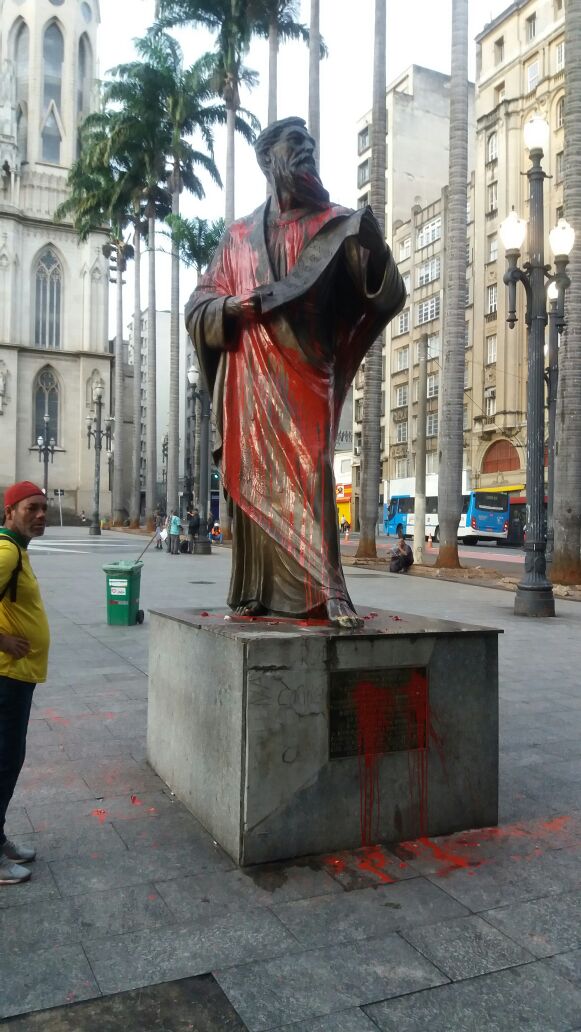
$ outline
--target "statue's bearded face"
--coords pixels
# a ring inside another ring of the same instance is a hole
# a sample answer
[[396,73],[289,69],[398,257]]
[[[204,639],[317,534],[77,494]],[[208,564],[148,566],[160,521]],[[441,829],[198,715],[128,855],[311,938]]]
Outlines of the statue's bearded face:
[[270,177],[277,192],[283,189],[292,195],[298,206],[317,207],[329,203],[329,195],[323,186],[317,171],[314,158],[315,142],[306,129],[292,125],[285,128],[278,139],[270,148]]

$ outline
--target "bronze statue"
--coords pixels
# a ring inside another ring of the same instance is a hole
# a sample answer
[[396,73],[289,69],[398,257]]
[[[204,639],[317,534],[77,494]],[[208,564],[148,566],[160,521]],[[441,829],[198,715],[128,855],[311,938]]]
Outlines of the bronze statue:
[[186,323],[213,400],[217,431],[216,461],[221,461],[224,487],[233,505],[233,563],[228,605],[244,616],[276,615],[327,619],[347,629],[361,625],[348,594],[341,566],[333,468],[334,443],[345,395],[361,361],[385,325],[404,306],[405,286],[370,208],[354,212],[330,202],[314,164],[314,143],[301,118],[288,118],[271,124],[259,137],[255,146],[258,162],[270,185],[271,197],[251,215],[233,223],[224,234],[210,267],[186,307]]

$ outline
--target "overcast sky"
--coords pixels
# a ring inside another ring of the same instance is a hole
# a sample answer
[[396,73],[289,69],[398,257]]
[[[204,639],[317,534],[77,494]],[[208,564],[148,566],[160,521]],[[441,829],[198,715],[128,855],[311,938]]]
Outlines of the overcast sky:
[[[321,177],[334,200],[347,205],[355,204],[356,150],[355,128],[358,119],[371,107],[373,50],[373,0],[320,0],[321,31],[329,49],[329,57],[321,63]],[[387,78],[389,83],[413,63],[450,73],[451,0],[388,0]],[[101,25],[99,43],[99,65],[102,78],[111,67],[134,56],[132,40],[143,34],[153,19],[154,0],[101,0]],[[279,118],[295,114],[307,118],[308,101],[308,50],[303,44],[293,43],[282,46],[279,59]],[[263,201],[266,188],[249,145],[241,139],[237,144],[236,215],[247,214]],[[256,41],[246,63],[260,74],[260,84],[254,91],[243,95],[243,102],[265,125],[267,109],[267,41]],[[508,0],[469,0],[471,39],[509,4]],[[224,194],[208,183],[206,201],[200,202],[184,199],[184,213],[212,219],[223,214]],[[180,34],[186,61],[191,61],[214,45],[211,36],[192,30]],[[159,263],[158,308],[169,308],[169,264],[162,258]],[[216,161],[223,176],[225,151],[222,133],[216,135]],[[185,273],[181,282],[184,302],[193,285],[193,274]],[[310,0],[302,0],[302,20],[308,24]],[[475,45],[471,45],[471,74],[473,78]]]

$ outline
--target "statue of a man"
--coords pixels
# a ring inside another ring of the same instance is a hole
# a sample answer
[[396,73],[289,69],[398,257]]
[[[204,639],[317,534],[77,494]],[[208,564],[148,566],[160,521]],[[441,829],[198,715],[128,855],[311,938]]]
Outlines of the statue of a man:
[[341,564],[333,466],[334,444],[344,398],[361,361],[385,325],[404,306],[406,289],[370,208],[355,212],[331,203],[315,168],[313,140],[301,118],[288,118],[271,124],[256,140],[256,158],[270,185],[271,197],[251,215],[232,224],[225,232],[210,266],[186,307],[186,323],[213,400],[217,434],[216,460],[221,462],[224,487],[233,505],[233,560],[228,605],[244,616],[276,615],[327,619],[344,628],[361,626],[345,585]]

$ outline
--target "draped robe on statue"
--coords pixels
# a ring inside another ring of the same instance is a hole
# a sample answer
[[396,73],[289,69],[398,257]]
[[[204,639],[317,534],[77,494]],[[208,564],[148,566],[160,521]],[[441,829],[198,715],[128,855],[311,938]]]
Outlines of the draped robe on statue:
[[[386,249],[384,278],[370,284],[369,253],[358,241],[363,218],[374,220],[370,209],[353,212],[330,203],[319,210],[297,209],[283,213],[272,211],[270,199],[250,216],[232,224],[224,235],[212,263],[186,306],[186,323],[212,397],[217,431],[215,459],[221,462],[224,487],[233,504],[233,562],[228,604],[234,608],[256,600],[268,611],[295,616],[321,611],[331,598],[351,604],[341,567],[333,463],[334,444],[343,402],[359,364],[385,325],[403,306],[406,291],[390,251]],[[223,309],[227,298],[258,290],[261,296],[261,312],[256,321],[231,324]]]

